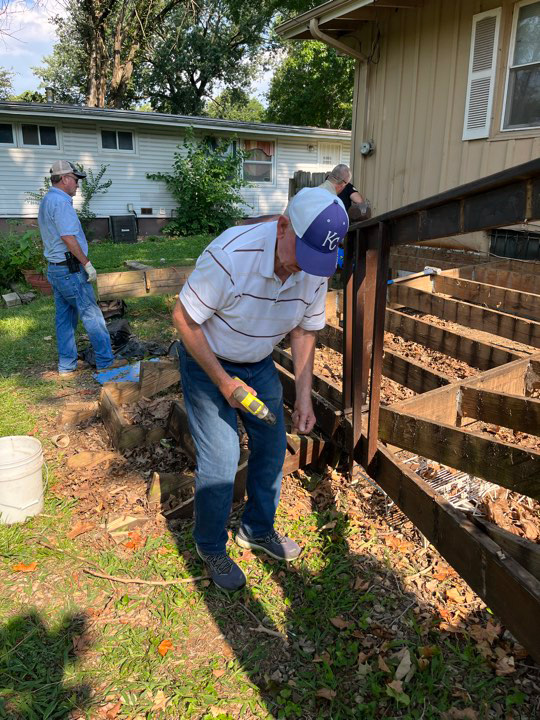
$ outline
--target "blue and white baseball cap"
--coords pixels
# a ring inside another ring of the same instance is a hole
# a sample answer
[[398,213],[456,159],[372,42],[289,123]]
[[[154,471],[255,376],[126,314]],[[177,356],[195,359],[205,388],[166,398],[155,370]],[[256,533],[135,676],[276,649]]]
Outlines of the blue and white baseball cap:
[[305,188],[293,197],[288,208],[289,217],[296,236],[296,258],[298,266],[306,273],[323,277],[329,277],[336,271],[338,248],[347,233],[349,222],[348,216],[342,201],[326,189],[318,188]]

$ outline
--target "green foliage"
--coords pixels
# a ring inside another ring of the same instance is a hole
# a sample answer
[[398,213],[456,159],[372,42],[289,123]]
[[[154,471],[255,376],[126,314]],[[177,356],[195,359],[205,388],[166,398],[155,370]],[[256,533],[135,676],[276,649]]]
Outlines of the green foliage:
[[295,44],[276,71],[272,79],[268,96],[268,104],[266,119],[270,122],[314,126],[327,128],[350,129],[352,121],[352,108],[354,77],[354,60],[348,57],[339,56],[335,50],[319,42],[304,42]]
[[265,108],[257,99],[249,96],[244,90],[237,88],[230,88],[225,90],[214,99],[209,100],[206,104],[205,113],[209,117],[225,119],[234,121],[253,122],[262,122],[265,114]]
[[[110,165],[101,164],[99,171],[95,175],[91,168],[85,170],[83,165],[79,163],[75,163],[76,167],[82,172],[86,172],[86,178],[82,179],[81,184],[81,194],[83,201],[81,208],[77,212],[85,234],[88,235],[89,224],[97,216],[90,209],[90,204],[93,198],[101,194],[105,194],[112,183],[112,179],[102,182],[102,178]],[[50,176],[45,176],[43,185],[37,192],[29,191],[25,193],[32,204],[39,204],[44,196],[51,187]]]
[[0,100],[4,100],[8,98],[13,92],[13,78],[15,73],[11,70],[5,69],[7,68],[0,67]]
[[150,179],[164,182],[178,204],[177,217],[168,224],[164,233],[183,235],[202,233],[216,234],[221,232],[243,215],[238,205],[242,200],[239,189],[247,184],[243,179],[241,171],[244,153],[239,151],[231,152],[229,141],[219,140],[213,148],[210,142],[196,142],[191,131],[175,154],[171,173],[161,173],[147,174]]
[[13,222],[7,232],[0,233],[0,286],[8,288],[11,282],[22,279],[22,269],[31,269],[41,273],[45,268],[41,239],[36,229],[29,229],[22,232],[19,223]]
[[18,95],[11,95],[7,100],[19,102],[36,103],[45,103],[46,99],[45,95],[37,91],[27,91],[29,90],[23,92]]

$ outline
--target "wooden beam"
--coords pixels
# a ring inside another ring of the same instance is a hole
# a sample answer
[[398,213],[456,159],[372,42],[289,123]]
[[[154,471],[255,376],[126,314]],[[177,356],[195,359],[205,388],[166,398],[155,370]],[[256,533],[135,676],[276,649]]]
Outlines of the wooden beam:
[[540,347],[540,323],[520,318],[514,316],[420,290],[408,287],[404,284],[389,286],[389,301],[404,306],[454,322],[469,328],[483,331],[536,347]]
[[98,295],[100,300],[108,300],[129,297],[144,297],[148,295],[165,295],[178,293],[187,278],[194,268],[190,266],[180,267],[152,268],[146,270],[105,273],[98,274],[97,281]]
[[[501,551],[501,547],[481,531],[460,511],[454,508],[427,483],[394,458],[391,453],[379,444],[373,478],[397,505],[503,622],[510,631],[528,650],[536,661],[540,663],[540,582],[511,557]],[[362,450],[358,447],[356,460],[360,459]]]
[[121,396],[118,391],[115,384],[109,384],[102,388],[100,396],[100,411],[102,419],[107,429],[113,445],[118,449],[128,449],[157,442],[165,436],[165,428],[158,425],[151,427],[144,427],[140,425],[130,423],[123,412],[121,405]]
[[513,491],[540,500],[540,453],[530,450],[525,450],[504,442],[491,440],[474,433],[463,430],[447,424],[438,423],[391,408],[381,406],[379,430],[380,439],[391,444],[497,484]]
[[387,307],[385,327],[386,330],[407,340],[413,341],[449,356],[453,357],[481,370],[486,370],[512,361],[521,358],[523,354],[510,351],[485,341],[480,341],[466,337],[461,334],[419,319]]
[[540,320],[540,296],[530,292],[523,292],[465,279],[449,277],[444,275],[436,275],[433,279],[433,291],[451,296],[458,299],[496,309],[502,312],[535,320]]
[[507,553],[523,567],[536,578],[540,581],[540,545],[503,529],[496,525],[481,518],[473,517],[472,521],[493,540]]
[[[325,379],[318,375],[314,374],[312,382],[312,388],[320,395],[341,410],[342,398],[342,392],[340,387],[331,381]],[[291,354],[281,348],[275,347],[273,353],[273,360],[290,373],[294,375],[294,366]]]
[[459,268],[451,270],[445,270],[443,274],[453,277],[464,278],[491,285],[524,292],[540,295],[540,274],[533,274],[531,267],[531,273],[522,273],[501,268],[491,264]]
[[401,385],[421,394],[442,386],[448,385],[451,381],[449,377],[437,371],[428,368],[424,365],[410,358],[408,358],[396,352],[385,349],[383,359],[382,371],[384,376],[393,380]]
[[526,398],[519,396],[484,390],[473,387],[462,387],[459,394],[458,403],[458,416],[472,418],[496,425],[534,435],[540,435],[540,400]]

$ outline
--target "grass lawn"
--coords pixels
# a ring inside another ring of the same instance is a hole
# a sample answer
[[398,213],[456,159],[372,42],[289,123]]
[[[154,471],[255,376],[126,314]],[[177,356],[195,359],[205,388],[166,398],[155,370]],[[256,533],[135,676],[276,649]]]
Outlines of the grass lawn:
[[[42,298],[28,306],[0,311],[0,435],[32,434],[42,441],[49,472],[44,513],[22,524],[0,527],[0,719],[29,720],[115,720],[296,718],[300,719],[533,720],[540,717],[538,670],[517,651],[498,623],[429,545],[425,547],[411,526],[392,528],[379,511],[380,497],[368,483],[352,484],[339,473],[300,473],[285,480],[277,526],[305,546],[298,563],[285,567],[231,544],[231,553],[247,573],[246,589],[230,597],[208,584],[192,543],[192,521],[166,522],[148,509],[144,490],[153,470],[171,450],[165,444],[118,454],[109,463],[70,470],[68,462],[81,451],[110,451],[107,434],[99,418],[69,432],[68,448],[55,447],[56,415],[67,402],[96,399],[98,391],[89,371],[62,381],[49,374],[56,362],[52,299]],[[182,264],[202,250],[208,237],[127,245],[95,244],[89,252],[98,271],[120,270],[124,259]],[[136,336],[164,343],[172,338],[169,298],[127,299],[128,319]],[[140,530],[116,543],[104,524],[122,514],[148,518]],[[238,510],[232,515],[232,524],[238,524]]]

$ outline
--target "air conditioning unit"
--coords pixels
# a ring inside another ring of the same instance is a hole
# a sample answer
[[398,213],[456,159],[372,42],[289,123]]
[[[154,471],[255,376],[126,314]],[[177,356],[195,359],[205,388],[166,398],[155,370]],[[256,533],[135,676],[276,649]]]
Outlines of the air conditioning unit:
[[126,242],[133,243],[137,241],[137,233],[138,229],[137,224],[137,218],[133,215],[125,215],[123,216],[110,216],[109,221],[110,234],[114,242]]

